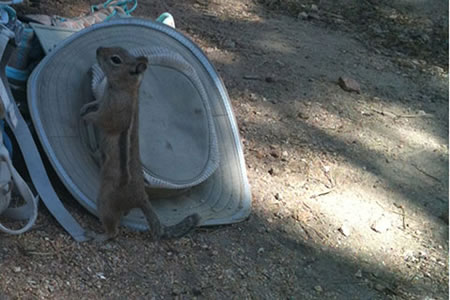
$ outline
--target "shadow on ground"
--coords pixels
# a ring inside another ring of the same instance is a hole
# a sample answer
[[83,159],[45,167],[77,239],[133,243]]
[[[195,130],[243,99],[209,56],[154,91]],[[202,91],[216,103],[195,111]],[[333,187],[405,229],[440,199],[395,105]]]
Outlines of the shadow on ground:
[[[231,56],[210,55],[229,88],[232,99],[239,97],[239,102],[234,100],[235,107],[247,102],[255,110],[246,112],[251,114],[258,110],[269,119],[276,118],[274,123],[267,122],[261,117],[246,122],[247,116],[241,114],[238,107],[238,122],[245,127],[251,127],[257,134],[243,132],[243,137],[267,149],[271,144],[282,143],[290,139],[291,144],[283,144],[284,148],[295,148],[298,142],[313,152],[334,152],[353,165],[379,177],[393,190],[400,194],[420,209],[426,209],[430,216],[439,217],[442,211],[448,211],[448,158],[445,152],[436,154],[436,149],[423,147],[411,148],[407,157],[398,161],[393,160],[390,153],[370,147],[371,140],[360,140],[352,134],[342,134],[328,130],[304,120],[297,115],[307,102],[316,101],[327,112],[349,121],[348,127],[363,131],[365,126],[373,126],[372,134],[388,140],[396,141],[400,144],[407,143],[405,133],[398,130],[408,126],[411,131],[425,134],[423,138],[435,140],[439,143],[448,145],[448,105],[447,92],[448,84],[444,79],[408,74],[381,56],[372,53],[346,35],[314,28],[309,24],[294,22],[283,16],[267,21],[264,10],[253,9],[254,16],[243,18],[236,16],[212,18],[205,13],[201,15],[189,5],[183,5],[183,11],[186,19],[179,12],[181,28],[207,42],[206,48],[219,47]],[[432,119],[420,119],[410,125],[399,121],[400,125],[387,118],[380,118],[369,110],[372,116],[355,117],[355,110],[385,105],[414,114],[421,111],[434,115]],[[355,76],[362,85],[363,95],[351,95],[342,91],[336,84],[338,76]],[[442,167],[436,170],[440,179],[432,180],[415,168],[415,155],[422,156]],[[255,75],[263,80],[248,81],[243,78],[247,75]],[[209,30],[206,24],[213,24],[214,30]],[[263,82],[267,78],[272,78],[274,82]],[[381,126],[376,122],[385,122],[387,126]],[[175,4],[172,9],[178,11]],[[249,99],[249,95],[256,99]],[[359,104],[364,101],[365,106]]]
[[[315,222],[334,227],[332,219],[323,214],[310,216],[300,207],[281,218],[275,206],[269,205],[275,183],[264,184],[257,169],[265,170],[272,146],[288,152],[291,158],[318,160],[322,158],[352,165],[356,171],[380,179],[383,188],[393,191],[408,204],[428,216],[431,222],[444,228],[429,240],[443,244],[448,244],[448,226],[437,218],[442,210],[448,211],[448,154],[423,147],[411,148],[411,156],[406,156],[397,146],[405,133],[394,128],[410,128],[438,144],[448,144],[448,98],[444,97],[447,83],[433,75],[416,75],[401,69],[385,58],[365,48],[346,34],[318,27],[314,23],[294,21],[290,18],[269,12],[249,1],[235,2],[191,1],[180,4],[173,1],[142,2],[136,14],[154,18],[162,11],[174,12],[178,28],[193,37],[216,65],[228,88],[246,146],[246,159],[251,169],[249,173],[254,195],[254,211],[247,221],[235,225],[201,229],[182,240],[159,243],[149,242],[147,233],[133,233],[124,229],[120,238],[102,246],[74,243],[42,206],[35,230],[20,237],[1,236],[0,259],[0,288],[6,295],[19,298],[30,295],[43,298],[90,297],[119,298],[192,298],[219,299],[223,298],[302,299],[383,299],[389,297],[411,298],[423,296],[449,297],[444,282],[433,273],[430,277],[408,278],[394,266],[384,265],[376,258],[358,256],[315,228]],[[421,110],[434,115],[433,119],[415,119],[409,123],[402,119],[395,121],[371,111],[369,116],[360,114],[370,106],[385,108],[404,114],[416,113]],[[86,227],[99,228],[99,222],[89,214],[59,185],[58,189],[76,218]],[[408,161],[422,149],[427,161],[437,162],[438,182],[417,171]],[[344,93],[335,83],[340,75],[356,77],[362,86],[362,95]],[[392,140],[396,150],[387,152],[370,144],[371,140],[359,138],[359,133],[374,134],[385,141]],[[78,14],[67,1],[63,1],[41,13]],[[73,5],[85,7],[95,1],[83,1]],[[243,5],[242,9],[229,9],[234,5]],[[251,80],[243,79],[247,74],[256,77]],[[436,274],[447,267],[440,267]],[[301,112],[312,113],[301,116]]]

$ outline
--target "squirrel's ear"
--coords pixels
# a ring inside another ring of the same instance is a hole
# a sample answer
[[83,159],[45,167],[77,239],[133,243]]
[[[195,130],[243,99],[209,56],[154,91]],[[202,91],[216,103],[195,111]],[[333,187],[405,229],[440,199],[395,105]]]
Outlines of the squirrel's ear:
[[140,74],[144,72],[147,68],[148,64],[148,59],[146,57],[142,56],[137,58],[136,71],[135,69],[136,74]]

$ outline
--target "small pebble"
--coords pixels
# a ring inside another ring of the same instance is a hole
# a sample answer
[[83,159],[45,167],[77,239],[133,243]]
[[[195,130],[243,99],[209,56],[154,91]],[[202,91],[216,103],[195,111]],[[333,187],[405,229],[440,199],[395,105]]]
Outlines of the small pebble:
[[279,174],[279,170],[275,168],[270,168],[268,172],[270,175],[275,176]]
[[308,14],[305,12],[300,12],[297,17],[302,20],[307,20],[308,18]]
[[359,84],[356,80],[346,77],[339,77],[338,81],[338,85],[344,90],[348,92],[353,92],[360,93],[361,91],[360,85]]
[[308,19],[319,20],[320,20],[320,16],[316,13],[312,12],[310,13],[309,13],[308,17],[310,18]]
[[278,151],[274,150],[272,150],[271,152],[270,150],[270,155],[275,158],[278,158],[279,156],[279,155]]
[[338,230],[345,236],[347,237],[350,236],[351,232],[350,228],[346,225],[342,225]]
[[391,223],[386,217],[382,217],[376,221],[371,225],[371,229],[379,233],[383,233],[387,231],[391,227]]
[[299,112],[297,115],[298,117],[305,120],[309,119],[309,117],[306,113],[302,112]]
[[269,76],[268,75],[265,79],[265,80],[267,83],[271,83],[275,82],[275,79],[273,77]]

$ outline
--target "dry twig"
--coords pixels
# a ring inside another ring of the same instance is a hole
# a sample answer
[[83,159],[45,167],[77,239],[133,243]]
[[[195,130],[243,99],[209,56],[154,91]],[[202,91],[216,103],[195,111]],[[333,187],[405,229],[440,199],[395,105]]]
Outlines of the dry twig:
[[402,219],[403,229],[406,229],[405,215],[405,211],[403,206],[396,203],[393,203],[394,206],[402,210]]
[[310,199],[314,199],[319,197],[322,196],[326,195],[330,193],[335,189],[333,188],[327,191],[316,194],[310,196]]
[[412,163],[411,165],[417,169],[418,171],[434,180],[440,183],[441,183],[441,180],[438,178],[426,172],[417,166],[416,164]]
[[381,110],[381,111],[371,107],[370,110],[381,115],[387,116],[395,119],[404,118],[409,118],[434,117],[432,116],[434,115],[423,112],[418,114],[398,114],[384,110]]

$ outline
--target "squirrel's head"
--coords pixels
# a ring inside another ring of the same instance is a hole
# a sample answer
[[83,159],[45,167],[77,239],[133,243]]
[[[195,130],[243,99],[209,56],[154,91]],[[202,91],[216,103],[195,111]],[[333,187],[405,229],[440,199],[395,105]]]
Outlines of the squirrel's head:
[[143,73],[145,72],[148,66],[148,60],[145,56],[136,57],[132,55],[125,49],[118,47],[113,47],[109,48],[103,47],[99,47],[96,52],[98,63],[108,79],[109,82],[119,82],[125,84],[139,84],[142,78]]

